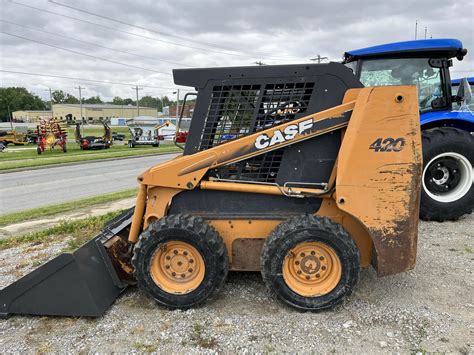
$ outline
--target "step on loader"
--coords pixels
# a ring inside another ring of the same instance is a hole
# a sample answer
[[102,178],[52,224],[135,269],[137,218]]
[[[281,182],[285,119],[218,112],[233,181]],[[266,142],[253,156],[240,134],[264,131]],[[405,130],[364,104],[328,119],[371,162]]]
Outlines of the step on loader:
[[99,235],[73,253],[61,255],[0,291],[0,313],[69,316],[100,316],[127,287],[135,284],[160,305],[170,308],[190,308],[211,298],[223,287],[228,271],[260,271],[267,286],[283,302],[297,309],[315,311],[332,308],[350,294],[358,282],[360,269],[372,265],[381,277],[412,269],[415,264],[422,160],[417,92],[415,86],[370,87],[364,88],[350,70],[338,63],[324,64],[174,70],[175,84],[197,88],[197,101],[187,141],[181,156],[150,168],[138,177],[139,190],[135,207],[112,220]]

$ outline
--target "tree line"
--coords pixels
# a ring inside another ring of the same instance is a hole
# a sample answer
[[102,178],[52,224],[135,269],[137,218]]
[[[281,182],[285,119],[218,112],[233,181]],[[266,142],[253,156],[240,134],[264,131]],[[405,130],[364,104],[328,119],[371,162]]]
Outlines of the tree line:
[[[49,99],[45,101],[38,96],[21,87],[7,87],[5,88],[0,88],[0,121],[8,121],[8,117],[11,117],[11,112],[22,110],[51,110]],[[139,99],[139,105],[143,107],[150,107],[155,108],[159,111],[163,111],[163,107],[169,106],[177,103],[169,99],[167,96],[161,97],[144,96]],[[114,97],[111,101],[105,102],[98,96],[87,97],[82,99],[82,104],[98,104],[107,103],[119,105],[129,105],[136,106],[136,101],[131,98],[122,98],[118,96]],[[54,90],[51,95],[53,104],[80,104],[79,99],[75,96],[62,90]]]

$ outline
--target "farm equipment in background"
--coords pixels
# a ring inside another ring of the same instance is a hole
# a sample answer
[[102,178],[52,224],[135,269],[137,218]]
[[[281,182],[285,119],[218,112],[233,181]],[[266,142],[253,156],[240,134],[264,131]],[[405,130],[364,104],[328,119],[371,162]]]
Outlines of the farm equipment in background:
[[156,125],[150,125],[150,123],[138,121],[133,123],[127,123],[129,129],[131,133],[132,139],[128,140],[128,145],[131,149],[137,146],[147,145],[151,145],[154,147],[159,147],[160,141],[165,139],[165,135],[160,135],[160,129],[171,126],[171,122],[167,121],[163,123]]
[[0,142],[5,148],[8,144],[19,145],[26,145],[29,143],[27,135],[28,128],[25,126],[16,126],[14,129],[5,131],[0,131]]
[[189,133],[188,132],[180,131],[176,133],[175,140],[176,143],[186,143],[187,138]]
[[118,133],[116,132],[112,132],[112,140],[115,141],[124,141],[125,139],[125,134]]
[[60,120],[56,118],[49,119],[40,119],[39,124],[37,127],[37,152],[40,156],[47,148],[51,150],[58,146],[65,153],[68,151],[66,146],[67,140],[67,126]]
[[[474,77],[467,77],[469,78],[455,79],[451,81],[452,85],[452,93],[454,97],[458,98],[454,100],[456,104],[453,104],[453,109],[462,111],[467,110],[474,111],[474,100],[470,100],[470,102],[465,102],[465,104],[463,107],[463,101],[462,99],[463,95],[458,95],[459,89],[463,83],[463,79],[466,83],[463,85],[469,85],[471,93],[474,93]],[[466,92],[466,88],[464,88],[463,92]]]
[[[473,171],[474,159],[474,113],[470,110],[459,110],[461,102],[470,100],[470,96],[466,90],[463,95],[453,94],[449,68],[453,65],[453,58],[460,60],[468,53],[460,41],[455,39],[428,39],[386,44],[367,48],[349,51],[344,54],[344,62],[365,86],[402,85],[416,85],[418,90],[421,128],[423,133],[423,154],[424,166],[423,173],[420,217],[425,220],[435,220],[440,221],[455,220],[464,215],[471,213],[474,206],[474,175]],[[470,102],[464,102],[466,108]]]
[[[229,271],[261,271],[265,284],[285,303],[300,310],[315,311],[332,308],[351,293],[359,280],[360,268],[372,265],[381,277],[413,269],[416,259],[422,165],[421,137],[417,91],[414,86],[364,87],[350,70],[340,63],[173,70],[175,84],[198,88],[197,101],[183,155],[152,167],[138,177],[139,189],[135,206],[109,222],[99,234],[72,254],[62,254],[0,291],[0,315],[23,314],[69,316],[100,316],[127,287],[135,284],[160,305],[172,308],[191,308],[215,296],[223,286]],[[239,132],[232,140],[222,140],[223,135]],[[284,114],[275,116],[275,107]]]
[[81,132],[81,123],[76,123],[75,136],[76,141],[79,145],[81,150],[109,149],[112,144],[112,136],[110,128],[106,122],[102,122],[104,129],[104,135],[101,137],[92,136],[88,136],[82,137]]

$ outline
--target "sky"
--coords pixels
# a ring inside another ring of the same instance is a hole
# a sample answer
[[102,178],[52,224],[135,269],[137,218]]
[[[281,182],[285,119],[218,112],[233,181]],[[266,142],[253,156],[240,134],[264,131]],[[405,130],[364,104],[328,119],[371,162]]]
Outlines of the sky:
[[[66,91],[78,97],[78,86],[84,87],[83,97],[98,96],[109,101],[115,96],[135,98],[135,85],[142,87],[138,95],[165,96],[175,98],[176,87],[171,74],[173,68],[257,65],[255,61],[270,64],[308,63],[319,54],[339,62],[344,51],[397,41],[412,40],[415,36],[415,22],[418,21],[418,39],[424,38],[426,26],[427,38],[459,38],[469,52],[462,62],[455,60],[452,77],[474,76],[474,1],[431,0],[401,1],[361,0],[357,1],[335,0],[329,1],[299,0],[172,0],[109,1],[105,0],[0,0],[0,70],[72,77],[76,80],[0,72],[0,86],[22,86],[45,99],[49,99],[48,89]],[[90,82],[81,80],[109,81],[115,84]],[[181,87],[181,93],[190,89]]]

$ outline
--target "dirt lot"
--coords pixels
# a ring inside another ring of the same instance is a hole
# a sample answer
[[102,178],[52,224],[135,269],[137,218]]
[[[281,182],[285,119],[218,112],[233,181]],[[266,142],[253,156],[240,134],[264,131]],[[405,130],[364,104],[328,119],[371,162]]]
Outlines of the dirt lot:
[[[113,351],[128,352],[221,352],[225,353],[244,352],[349,352],[368,353],[379,352],[422,353],[427,352],[474,353],[474,214],[453,223],[421,222],[417,266],[410,272],[378,280],[373,270],[363,270],[356,292],[341,306],[334,310],[316,314],[298,312],[280,304],[265,288],[258,273],[231,273],[223,291],[215,301],[200,308],[186,311],[170,311],[160,308],[135,289],[127,290],[101,319],[33,317],[13,317],[0,321],[0,348],[7,352],[37,351],[42,352],[109,352]],[[0,251],[0,288],[5,286],[62,249],[63,245],[31,246]]]

